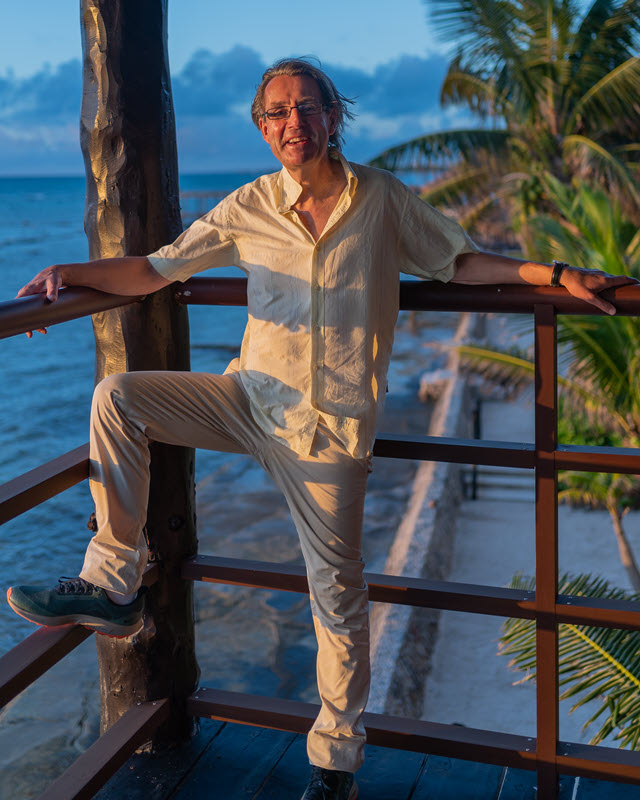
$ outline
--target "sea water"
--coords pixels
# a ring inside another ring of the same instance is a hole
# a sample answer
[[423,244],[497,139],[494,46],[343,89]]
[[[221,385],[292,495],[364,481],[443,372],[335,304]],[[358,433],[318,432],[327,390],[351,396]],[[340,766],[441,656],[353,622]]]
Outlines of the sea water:
[[[0,484],[88,441],[89,406],[94,382],[94,344],[90,317],[50,327],[46,335],[35,334],[30,341],[24,334],[0,341]],[[0,178],[0,302],[11,300],[28,280],[46,265],[87,260],[88,246],[83,227],[85,184],[83,177]],[[3,592],[10,584],[49,582],[61,575],[77,575],[89,534],[86,525],[92,506],[86,481],[0,527],[0,588]],[[246,319],[246,308],[193,307],[189,309],[193,370],[220,372],[238,352]],[[253,174],[226,174],[182,177],[181,190],[231,191],[257,176]],[[33,631],[32,625],[13,614],[5,602],[0,601],[0,654]],[[201,453],[198,459],[199,471],[216,470],[226,458],[223,454]],[[217,275],[242,275],[238,270],[217,271]]]

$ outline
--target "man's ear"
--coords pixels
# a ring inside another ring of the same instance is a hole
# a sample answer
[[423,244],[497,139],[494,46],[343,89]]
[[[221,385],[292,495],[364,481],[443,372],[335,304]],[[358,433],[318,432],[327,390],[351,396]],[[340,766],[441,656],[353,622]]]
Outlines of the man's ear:
[[267,125],[264,117],[260,117],[258,121],[260,130],[265,141],[269,144],[270,142],[267,130]]
[[337,126],[337,109],[333,106],[332,106],[329,113],[329,123],[328,127],[329,131],[329,135],[333,135],[335,133]]

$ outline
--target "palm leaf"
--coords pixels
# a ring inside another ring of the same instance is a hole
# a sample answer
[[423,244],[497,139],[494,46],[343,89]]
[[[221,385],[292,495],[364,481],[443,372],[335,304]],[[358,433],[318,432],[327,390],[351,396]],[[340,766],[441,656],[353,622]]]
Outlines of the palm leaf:
[[573,161],[578,171],[584,174],[592,174],[602,178],[614,188],[617,194],[623,197],[637,209],[640,209],[640,186],[626,164],[604,147],[588,137],[579,135],[571,135],[564,138],[563,150],[569,161]]
[[565,131],[569,132],[576,129],[578,119],[584,120],[585,128],[597,132],[604,127],[624,126],[628,121],[634,133],[638,131],[638,114],[628,113],[637,105],[640,94],[640,58],[635,56],[616,67],[601,78],[576,102],[572,112],[567,119]]
[[433,205],[449,202],[464,202],[472,195],[478,193],[478,187],[490,181],[492,176],[488,167],[471,167],[463,166],[459,169],[453,170],[443,178],[429,185],[421,195],[422,199]]
[[[472,370],[490,384],[505,389],[509,397],[516,396],[525,388],[531,385],[535,376],[535,364],[522,349],[516,348],[502,351],[468,344],[454,346],[460,357],[462,365]],[[617,398],[613,397],[593,386],[566,376],[558,375],[558,386],[570,407],[601,421],[607,419],[626,434],[631,432],[629,421],[625,415],[620,413],[616,404]]]
[[[576,698],[571,711],[593,700],[598,702],[598,706],[584,727],[586,728],[600,718],[600,727],[591,740],[591,744],[597,744],[612,733],[622,747],[637,749],[640,743],[640,632],[597,627],[564,624],[559,626],[559,656],[560,686],[565,688],[559,699]],[[525,673],[523,681],[536,679],[536,634],[534,621],[521,619],[509,619],[504,623],[499,648],[499,654],[511,656],[510,666]],[[559,595],[584,596],[621,600],[640,601],[640,596],[629,594],[601,579],[586,575],[572,576],[565,574],[559,578]],[[511,580],[510,587],[532,591],[535,587],[535,580],[517,575]]]
[[483,118],[497,115],[504,117],[513,112],[513,108],[508,99],[498,93],[495,83],[480,76],[461,69],[456,61],[451,65],[442,85],[440,101],[443,108],[462,103],[466,104],[472,112],[476,112]]
[[476,160],[478,151],[483,151],[499,155],[504,153],[509,137],[508,131],[502,130],[474,129],[463,129],[434,133],[420,136],[400,145],[387,149],[370,162],[373,166],[389,170],[407,169],[422,170],[440,166],[449,166],[460,159],[472,163]]

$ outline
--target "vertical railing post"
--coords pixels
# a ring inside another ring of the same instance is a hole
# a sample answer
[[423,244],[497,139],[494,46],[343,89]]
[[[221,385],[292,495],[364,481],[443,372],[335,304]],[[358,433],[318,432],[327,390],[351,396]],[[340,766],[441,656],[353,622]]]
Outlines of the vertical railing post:
[[[144,255],[173,240],[181,231],[175,128],[167,53],[167,0],[81,0],[84,62],[81,137],[87,180],[85,227],[89,241],[91,258]],[[199,676],[194,647],[192,585],[180,578],[180,562],[196,553],[193,476],[194,458],[192,450],[153,443],[147,527],[150,549],[159,561],[159,578],[148,594],[149,625],[131,641],[96,637],[99,660],[103,731],[135,703],[167,697],[171,699],[171,719],[154,735],[154,746],[175,743],[191,735],[194,721],[185,712],[185,698],[194,690]],[[96,382],[111,373],[141,370],[189,370],[189,337],[187,309],[176,304],[170,287],[136,304],[93,316],[96,345]]]
[[556,800],[558,788],[557,753],[559,729],[558,692],[558,633],[555,612],[557,590],[558,556],[557,482],[554,451],[557,445],[557,334],[555,309],[552,305],[535,304],[534,309],[535,335],[535,437],[536,459],[535,482],[536,554],[536,611],[537,745],[538,800]]

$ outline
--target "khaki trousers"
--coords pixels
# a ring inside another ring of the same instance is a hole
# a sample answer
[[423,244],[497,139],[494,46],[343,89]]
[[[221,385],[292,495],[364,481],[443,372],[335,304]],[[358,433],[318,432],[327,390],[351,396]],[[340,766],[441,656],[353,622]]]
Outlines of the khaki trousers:
[[341,443],[320,421],[309,456],[300,456],[262,431],[253,420],[248,399],[238,376],[171,372],[136,372],[109,376],[96,387],[91,416],[91,490],[95,502],[98,530],[88,546],[81,577],[101,587],[128,594],[138,589],[147,560],[147,549],[142,530],[145,523],[149,483],[149,440],[254,456],[283,491],[299,535],[309,581],[311,606],[318,645],[317,678],[322,707],[306,742],[311,763],[321,767],[355,772],[362,763],[365,738],[361,717],[368,697],[370,677],[369,654],[368,598],[361,556],[363,508],[369,462],[352,458]]

